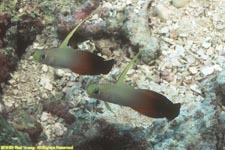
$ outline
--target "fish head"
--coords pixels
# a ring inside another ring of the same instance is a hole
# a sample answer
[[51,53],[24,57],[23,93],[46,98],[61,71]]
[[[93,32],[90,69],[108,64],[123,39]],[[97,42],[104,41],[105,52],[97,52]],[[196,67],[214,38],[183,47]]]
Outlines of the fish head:
[[36,50],[34,54],[33,55],[34,60],[39,61],[37,62],[44,63],[46,60],[48,55],[46,51],[40,50]]
[[87,93],[89,96],[90,97],[94,98],[98,98],[101,93],[102,90],[101,87],[100,87],[96,84],[90,84],[87,88]]
[[89,96],[90,97],[96,97],[100,92],[100,90],[98,86],[96,85],[98,84],[90,84],[87,88],[87,93]]
[[57,63],[59,60],[60,59],[56,56],[60,56],[62,54],[60,53],[54,49],[48,49],[46,50],[36,50],[34,54],[33,55],[33,59],[39,62],[40,63],[45,64],[51,66],[55,66],[59,65]]

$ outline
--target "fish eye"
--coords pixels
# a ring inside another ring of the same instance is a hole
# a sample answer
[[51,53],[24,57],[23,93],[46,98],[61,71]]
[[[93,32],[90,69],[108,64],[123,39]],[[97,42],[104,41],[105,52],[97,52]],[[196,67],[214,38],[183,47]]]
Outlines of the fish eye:
[[46,57],[45,53],[43,51],[40,56],[41,60],[44,60]]
[[94,94],[97,95],[99,94],[99,88],[95,88],[93,91]]

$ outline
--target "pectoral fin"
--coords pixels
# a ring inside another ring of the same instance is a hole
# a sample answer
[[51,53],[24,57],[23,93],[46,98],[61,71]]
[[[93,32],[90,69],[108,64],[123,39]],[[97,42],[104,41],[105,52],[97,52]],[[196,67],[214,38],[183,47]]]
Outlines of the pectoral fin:
[[115,114],[110,106],[107,102],[104,102],[105,106],[107,109],[108,110],[114,114]]

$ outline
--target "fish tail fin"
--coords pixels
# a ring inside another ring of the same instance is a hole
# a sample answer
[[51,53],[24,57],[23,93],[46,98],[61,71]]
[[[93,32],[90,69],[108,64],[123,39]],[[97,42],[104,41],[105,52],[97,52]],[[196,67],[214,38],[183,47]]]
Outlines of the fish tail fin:
[[132,98],[134,99],[131,104],[129,104],[130,107],[142,114],[153,118],[167,118],[168,120],[172,120],[179,115],[180,111],[181,104],[179,103],[173,103],[168,99],[164,96],[156,92],[148,90],[138,89],[140,90],[134,90],[136,91],[135,95],[139,98]]
[[170,109],[170,111],[166,117],[169,121],[173,120],[175,118],[179,115],[180,111],[181,104],[180,103],[176,103],[174,105],[173,103],[173,107]]
[[115,60],[113,59],[109,59],[111,60],[105,60],[101,67],[98,68],[102,70],[99,72],[102,72],[102,74],[108,74],[112,68],[115,62]]
[[76,73],[83,75],[95,75],[104,74],[108,74],[109,72],[112,68],[115,62],[114,59],[106,60],[103,58],[88,51],[77,51],[76,54],[77,57],[79,57],[79,62],[74,63],[74,65],[72,65],[71,70]]

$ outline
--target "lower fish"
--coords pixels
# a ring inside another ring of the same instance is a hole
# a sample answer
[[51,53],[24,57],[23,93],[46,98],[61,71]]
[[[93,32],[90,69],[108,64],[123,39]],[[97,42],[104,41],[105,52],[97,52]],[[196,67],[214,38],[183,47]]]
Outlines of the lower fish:
[[114,59],[106,60],[103,58],[88,51],[85,51],[75,50],[69,47],[64,47],[62,48],[54,48],[46,50],[36,50],[33,56],[35,60],[36,60],[41,63],[54,67],[68,68],[72,70],[74,72],[81,75],[91,75],[108,74],[109,72],[112,68],[115,62]]
[[156,92],[150,90],[144,89],[135,89],[132,87],[127,85],[115,84],[92,84],[87,87],[87,92],[89,96],[90,97],[116,104],[130,107],[140,113],[149,117],[156,118],[167,118],[168,120],[172,120],[178,116],[180,112],[181,103],[172,103],[169,99],[162,95]]

